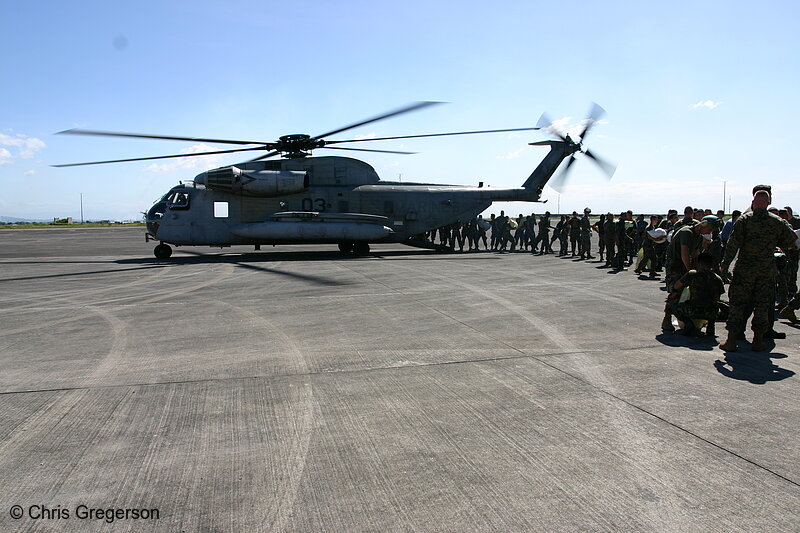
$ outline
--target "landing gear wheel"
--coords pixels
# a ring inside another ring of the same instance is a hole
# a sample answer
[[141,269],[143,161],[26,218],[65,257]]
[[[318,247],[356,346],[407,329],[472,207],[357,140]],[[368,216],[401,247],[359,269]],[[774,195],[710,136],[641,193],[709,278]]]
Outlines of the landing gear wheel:
[[171,256],[172,252],[172,248],[167,244],[161,243],[154,248],[154,254],[156,258],[161,259],[167,259]]
[[367,255],[370,251],[370,247],[368,243],[353,243],[353,253],[356,255]]
[[341,253],[349,253],[353,252],[354,243],[350,242],[343,242],[338,244],[338,247]]

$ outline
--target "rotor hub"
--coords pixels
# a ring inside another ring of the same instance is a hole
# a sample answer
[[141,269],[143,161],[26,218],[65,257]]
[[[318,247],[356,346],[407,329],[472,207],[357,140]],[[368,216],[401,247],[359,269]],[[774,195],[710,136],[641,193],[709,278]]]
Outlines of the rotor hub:
[[293,158],[299,158],[309,156],[311,150],[323,147],[325,143],[322,139],[316,139],[307,134],[290,134],[281,136],[275,146],[275,150],[282,152],[286,157]]

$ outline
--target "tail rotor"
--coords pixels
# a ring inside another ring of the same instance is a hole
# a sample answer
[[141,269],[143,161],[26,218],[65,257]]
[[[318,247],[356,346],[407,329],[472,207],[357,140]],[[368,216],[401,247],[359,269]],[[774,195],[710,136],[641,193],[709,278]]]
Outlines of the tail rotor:
[[578,141],[573,140],[569,134],[563,134],[547,114],[543,114],[539,120],[537,127],[546,130],[566,144],[567,153],[571,154],[566,164],[558,175],[548,183],[551,187],[560,193],[565,189],[570,170],[576,159],[575,153],[583,153],[598,166],[610,181],[616,169],[616,165],[583,148],[584,143],[589,133],[596,123],[606,114],[604,109],[594,102],[584,122],[583,127],[577,135]]

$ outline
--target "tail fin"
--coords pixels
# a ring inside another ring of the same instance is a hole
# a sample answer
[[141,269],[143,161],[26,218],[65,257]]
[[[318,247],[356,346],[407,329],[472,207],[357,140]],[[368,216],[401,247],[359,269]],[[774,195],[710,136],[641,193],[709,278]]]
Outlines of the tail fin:
[[540,194],[546,184],[551,178],[562,161],[567,157],[576,151],[577,145],[570,146],[567,142],[556,140],[549,140],[530,143],[530,145],[545,145],[550,146],[550,151],[523,184],[523,188],[537,190]]

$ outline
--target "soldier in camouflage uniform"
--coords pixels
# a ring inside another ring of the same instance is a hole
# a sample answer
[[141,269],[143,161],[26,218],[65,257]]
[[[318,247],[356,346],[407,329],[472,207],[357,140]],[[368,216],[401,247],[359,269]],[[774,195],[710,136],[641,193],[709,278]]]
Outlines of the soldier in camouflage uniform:
[[738,256],[729,290],[730,312],[726,327],[729,337],[719,347],[726,351],[737,351],[736,342],[739,332],[744,331],[745,323],[750,308],[754,311],[751,327],[754,335],[752,345],[753,351],[763,351],[767,348],[764,343],[764,336],[769,329],[769,310],[774,304],[775,271],[773,261],[775,248],[779,247],[785,250],[793,249],[796,236],[787,223],[766,210],[770,201],[770,195],[765,191],[759,191],[753,196],[752,210],[742,215],[735,224],[727,245],[721,267],[722,273],[726,274],[733,259]]
[[594,259],[590,252],[591,250],[591,222],[589,218],[591,211],[588,207],[584,209],[583,217],[580,220],[580,236],[581,240],[580,255],[580,259]]
[[541,247],[538,255],[552,254],[553,252],[550,242],[550,230],[551,228],[549,219],[550,215],[550,211],[546,211],[545,214],[540,217],[538,225],[538,236],[534,248],[534,254],[537,243],[541,242]]
[[[692,269],[692,263],[701,251],[704,235],[710,235],[716,225],[716,217],[712,217],[700,223],[693,225],[684,225],[675,232],[669,244],[669,254],[670,260],[666,266],[665,281],[667,289],[670,293],[674,289],[673,284],[685,274]],[[672,323],[672,310],[668,302],[665,306],[665,313],[662,323],[662,331],[674,331],[675,329]]]
[[603,227],[600,231],[603,231],[606,248],[606,255],[605,266],[611,267],[614,263],[615,255],[616,225],[613,214],[608,212]]
[[[675,317],[684,322],[683,335],[698,335],[699,331],[694,324],[693,319],[707,319],[706,336],[715,336],[715,322],[719,308],[719,298],[725,291],[723,281],[716,273],[711,270],[713,258],[709,252],[702,252],[696,260],[696,269],[690,270],[679,279],[673,286],[674,291],[667,300]],[[687,286],[690,296],[686,301],[680,303],[680,295]]]
[[657,276],[656,270],[659,262],[656,250],[656,240],[648,233],[658,228],[658,216],[650,216],[650,224],[644,230],[642,240],[643,256],[638,268],[634,271],[638,274],[641,274],[644,266],[649,265],[649,277],[653,278]]
[[[787,250],[788,263],[788,292],[791,294],[797,294],[798,290],[797,283],[798,265],[800,262],[800,250]],[[793,230],[800,230],[800,217],[794,216],[791,207],[787,206],[784,208],[787,212],[787,221]]]

